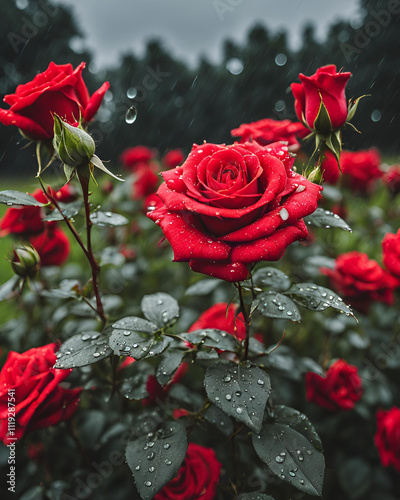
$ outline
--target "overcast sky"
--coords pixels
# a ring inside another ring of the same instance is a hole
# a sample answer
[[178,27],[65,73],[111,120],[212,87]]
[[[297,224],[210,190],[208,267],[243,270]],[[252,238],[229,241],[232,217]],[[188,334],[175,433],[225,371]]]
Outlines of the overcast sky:
[[318,37],[322,40],[329,24],[340,19],[356,19],[359,13],[358,0],[188,0],[60,0],[61,3],[72,6],[81,29],[86,36],[88,47],[94,51],[96,64],[109,66],[117,62],[119,53],[131,51],[140,55],[148,39],[156,36],[165,41],[165,46],[184,61],[195,63],[199,55],[203,54],[213,61],[218,61],[221,53],[221,42],[228,37],[238,41],[244,40],[249,27],[258,22],[262,22],[273,31],[283,28],[288,32],[291,45],[295,46],[299,41],[302,27],[310,20],[315,24]]

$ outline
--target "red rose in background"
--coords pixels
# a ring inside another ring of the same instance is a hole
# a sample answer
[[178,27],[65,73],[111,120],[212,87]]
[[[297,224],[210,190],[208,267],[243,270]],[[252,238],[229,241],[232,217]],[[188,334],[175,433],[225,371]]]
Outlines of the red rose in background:
[[377,301],[389,304],[393,304],[393,290],[397,284],[397,280],[384,270],[380,266],[375,260],[369,259],[368,255],[364,253],[353,251],[341,255],[336,259],[334,269],[321,268],[321,272],[329,276],[336,290],[343,295],[345,299],[362,312],[367,312],[371,301]]
[[382,243],[383,255],[383,263],[386,268],[390,273],[400,279],[400,228],[397,233],[398,234],[387,233],[383,239]]
[[164,156],[163,161],[164,165],[169,169],[174,168],[182,164],[184,160],[183,152],[179,149],[175,149],[170,151]]
[[331,365],[324,377],[312,372],[306,373],[306,396],[308,401],[333,411],[340,410],[344,411],[351,410],[362,395],[362,383],[355,366],[349,365],[345,360],[339,360]]
[[18,86],[15,94],[6,95],[3,100],[11,106],[8,110],[0,109],[0,121],[5,125],[15,125],[29,138],[36,141],[44,141],[52,138],[54,125],[53,113],[55,113],[70,124],[75,124],[81,116],[84,122],[89,122],[95,115],[109,86],[107,81],[90,97],[89,93],[81,74],[85,66],[83,62],[74,70],[71,64],[59,65],[51,62],[47,70],[37,75],[31,82]]
[[70,243],[68,238],[62,230],[57,228],[49,228],[37,236],[32,236],[29,241],[39,254],[41,261],[41,266],[61,266],[68,258],[70,251]]
[[154,500],[212,500],[215,498],[217,485],[219,478],[222,465],[217,459],[213,449],[204,447],[193,443],[189,443],[185,459],[176,477],[171,480],[160,492],[155,495]]
[[241,313],[235,317],[237,306],[233,304],[230,304],[227,312],[228,303],[217,303],[205,311],[199,316],[198,320],[193,323],[187,332],[191,332],[196,330],[212,328],[225,331],[236,337],[240,341],[244,339],[246,335],[245,325],[244,321],[243,314]]
[[378,450],[382,464],[385,468],[391,465],[400,473],[400,409],[397,407],[393,407],[388,411],[381,410],[377,412],[377,431],[375,435],[375,444]]
[[400,165],[392,165],[386,173],[384,174],[383,179],[384,182],[394,194],[396,194],[400,193]]
[[[45,225],[42,218],[46,215],[41,207],[29,206],[23,206],[19,208],[10,208],[9,207],[0,221],[0,237],[8,234],[23,235],[28,236],[43,231]],[[41,203],[48,203],[48,201],[45,197],[41,189],[37,189],[32,195],[35,199]]]
[[143,163],[147,164],[155,155],[155,151],[143,146],[136,146],[124,150],[120,156],[120,160],[124,167],[129,170],[134,171],[139,164]]
[[157,176],[158,167],[155,163],[146,164],[142,163],[136,167],[135,172],[135,179],[132,186],[132,193],[133,199],[142,199],[155,192],[160,179],[158,175]]
[[307,236],[307,229],[302,218],[315,210],[322,188],[289,169],[278,157],[284,158],[285,151],[269,151],[255,143],[246,143],[229,146],[212,144],[195,145],[183,166],[161,173],[165,181],[159,188],[157,192],[164,205],[146,214],[154,221],[159,224],[174,250],[174,261],[187,261],[194,271],[217,277],[231,282],[244,280],[248,274],[247,265],[263,260],[270,261],[279,259],[288,245]]
[[247,124],[243,124],[238,128],[231,130],[231,135],[235,137],[240,137],[240,143],[248,142],[254,141],[263,146],[279,141],[287,142],[289,147],[292,151],[296,151],[301,147],[297,139],[299,137],[301,138],[307,136],[310,131],[299,122],[292,122],[289,120],[285,120],[279,121],[271,119],[263,119],[258,121]]
[[340,172],[335,156],[329,150],[325,150],[325,157],[322,162],[321,167],[321,172],[323,176],[324,182],[331,184],[336,184],[340,176]]
[[[11,350],[0,373],[0,438],[6,444],[14,442],[13,438],[20,439],[27,430],[32,430],[51,426],[70,418],[77,410],[81,388],[65,389],[58,385],[71,373],[72,369],[54,369],[53,366],[56,362],[57,344],[53,343],[38,348],[34,348],[20,354]],[[15,435],[8,437],[8,400],[10,391],[14,391],[15,403]]]
[[329,116],[331,125],[330,129],[331,131],[342,127],[347,120],[348,110],[345,94],[345,87],[352,73],[347,72],[336,72],[336,65],[328,65],[318,69],[316,73],[310,77],[300,74],[299,77],[302,83],[294,83],[290,85],[295,99],[295,111],[300,121],[306,124],[311,129],[315,129],[317,132],[326,133],[330,130],[316,130],[316,119],[320,111],[321,103],[323,103]]
[[340,163],[343,176],[349,180],[350,186],[353,190],[363,191],[367,190],[373,183],[378,178],[382,177],[383,173],[380,169],[381,158],[378,150],[372,148],[368,150],[355,152],[343,151],[340,158]]

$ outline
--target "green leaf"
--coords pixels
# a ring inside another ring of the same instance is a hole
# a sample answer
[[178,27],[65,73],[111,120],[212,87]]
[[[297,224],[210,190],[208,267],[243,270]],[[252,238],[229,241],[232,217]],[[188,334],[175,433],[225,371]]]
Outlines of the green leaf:
[[70,338],[62,344],[58,352],[56,353],[57,361],[54,367],[66,369],[69,368],[81,367],[95,363],[109,356],[112,352],[108,343],[108,335],[93,331],[91,332],[83,332]]
[[232,422],[230,418],[220,409],[214,405],[211,405],[203,414],[205,419],[212,424],[222,433],[227,436],[231,435],[234,431],[234,427]]
[[150,321],[156,324],[160,328],[164,328],[175,323],[179,316],[179,306],[177,300],[168,294],[160,292],[155,294],[144,296],[141,302],[141,306],[144,316]]
[[295,322],[299,322],[301,318],[298,308],[292,300],[283,294],[272,292],[265,292],[258,294],[252,304],[251,309],[252,314],[256,311],[266,317],[281,319],[288,319]]
[[133,316],[129,316],[119,320],[112,324],[113,328],[122,329],[141,332],[148,333],[153,333],[157,330],[157,326],[155,324],[148,321],[142,318]]
[[92,223],[98,226],[109,226],[113,227],[125,225],[129,223],[129,219],[122,215],[110,212],[97,211],[90,214],[90,219]]
[[209,399],[213,403],[228,415],[245,424],[256,433],[261,429],[265,408],[271,389],[269,376],[261,369],[249,363],[237,365],[230,362],[219,362],[210,366],[207,370],[204,381],[204,385]]
[[343,302],[343,300],[336,293],[329,289],[321,286],[318,286],[312,283],[300,283],[292,286],[286,293],[292,296],[295,301],[311,311],[323,311],[330,307],[348,315],[353,315],[351,308]]
[[348,224],[336,214],[327,210],[321,208],[317,208],[312,214],[304,218],[305,222],[309,225],[311,225],[328,229],[332,227],[336,227],[341,229],[347,231],[351,232],[352,230]]
[[133,441],[129,442],[126,448],[126,460],[132,472],[138,492],[143,500],[150,500],[177,474],[182,463],[185,457],[188,444],[185,428],[178,421],[168,421],[163,424],[162,428],[156,431],[140,437]]
[[269,495],[267,495],[263,493],[256,493],[252,492],[254,493],[244,493],[240,494],[237,498],[237,500],[274,500],[274,498]]
[[176,371],[182,363],[182,358],[185,352],[181,350],[175,350],[169,349],[163,356],[157,368],[156,373],[156,377],[158,382],[163,386],[170,382],[174,375]]
[[6,299],[12,292],[17,285],[20,280],[20,277],[16,276],[12,276],[11,278],[0,286],[0,301],[2,301]]
[[324,267],[326,268],[333,269],[335,264],[335,259],[330,258],[326,256],[320,255],[315,255],[309,257],[305,259],[303,266],[304,270],[310,275],[320,275],[320,268]]
[[6,190],[0,192],[0,202],[9,206],[15,205],[20,206],[33,206],[42,207],[46,205],[39,202],[32,196],[27,193],[17,191],[13,190]]
[[268,288],[275,291],[284,291],[290,287],[290,280],[288,276],[280,270],[273,267],[263,267],[255,272],[253,276],[253,282],[255,286],[262,288]]
[[239,347],[239,342],[234,336],[227,332],[221,330],[215,329],[202,329],[182,334],[179,336],[192,344],[199,345],[216,348],[229,351],[236,352]]
[[148,397],[147,384],[149,376],[154,373],[154,368],[147,363],[134,363],[121,372],[128,371],[130,375],[121,381],[120,390],[121,394],[126,398],[132,400],[142,400]]
[[46,222],[64,220],[63,215],[69,219],[77,215],[82,207],[82,202],[80,201],[69,203],[59,203],[59,207],[61,208],[62,214],[57,210],[55,210],[44,218],[42,220]]
[[321,449],[321,441],[307,417],[288,407],[279,406],[275,409],[275,415],[272,420],[265,422],[260,433],[252,435],[254,449],[261,460],[266,463],[273,473],[299,490],[312,495],[321,496],[325,466],[324,459]]
[[167,348],[170,342],[169,338],[164,336],[160,338],[156,336],[147,334],[148,333],[137,331],[133,331],[129,329],[114,329],[109,340],[109,344],[114,353],[115,354],[121,356],[131,356],[136,360],[152,357],[160,354]]
[[207,295],[214,291],[221,283],[221,280],[215,279],[204,279],[199,281],[188,287],[184,295],[194,296],[195,295]]

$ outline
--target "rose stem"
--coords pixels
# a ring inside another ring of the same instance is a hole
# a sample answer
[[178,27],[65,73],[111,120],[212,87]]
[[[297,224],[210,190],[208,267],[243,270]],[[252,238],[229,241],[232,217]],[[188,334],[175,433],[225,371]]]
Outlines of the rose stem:
[[240,281],[237,284],[241,309],[244,318],[246,335],[244,343],[244,360],[247,360],[248,356],[249,343],[250,335],[250,320],[247,309],[244,302],[243,296],[243,292]]
[[78,172],[78,177],[81,184],[84,202],[86,224],[87,246],[87,257],[91,267],[92,273],[92,278],[94,293],[96,298],[97,312],[104,326],[106,322],[106,319],[103,306],[100,295],[98,280],[98,278],[100,267],[93,255],[91,237],[91,229],[93,224],[90,218],[89,188],[89,178],[88,172]]
[[[40,177],[38,177],[43,191],[46,196],[60,213],[62,215],[63,219],[79,245],[83,251],[91,266],[92,272],[92,277],[96,300],[97,307],[96,311],[104,325],[106,321],[105,315],[98,288],[97,276],[100,268],[94,258],[91,247],[91,239],[88,240],[88,249],[87,250],[81,238],[72,223],[64,214],[57,201],[54,196],[51,195],[50,190],[47,191]],[[89,211],[90,228],[92,224],[90,220],[90,208],[88,204],[88,190],[87,192],[86,199],[84,194],[85,206],[85,214],[88,207]],[[97,269],[94,275],[93,271],[94,267]],[[89,231],[89,237],[90,235],[90,229]],[[87,214],[86,219],[87,221]],[[89,246],[90,241],[90,248]]]

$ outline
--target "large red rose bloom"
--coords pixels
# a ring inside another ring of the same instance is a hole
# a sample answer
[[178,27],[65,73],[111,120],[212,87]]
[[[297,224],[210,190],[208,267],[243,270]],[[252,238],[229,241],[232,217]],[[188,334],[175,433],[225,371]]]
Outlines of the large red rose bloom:
[[75,124],[82,116],[83,122],[89,122],[95,115],[109,86],[107,81],[90,97],[88,90],[82,78],[82,71],[86,65],[83,61],[74,71],[71,64],[59,65],[51,62],[47,70],[39,74],[30,82],[17,87],[15,94],[6,95],[3,100],[11,106],[8,110],[0,109],[0,123],[17,126],[29,138],[36,141],[43,141],[53,138],[54,118],[55,113],[70,124]]
[[164,182],[156,192],[164,204],[147,215],[160,226],[174,251],[174,261],[188,261],[192,270],[233,282],[244,280],[248,274],[248,265],[263,260],[270,261],[279,259],[289,244],[306,237],[308,233],[303,217],[315,211],[322,188],[290,170],[294,159],[288,155],[286,146],[264,148],[254,142],[229,146],[213,144],[195,145],[183,165],[163,173]]
[[377,412],[377,431],[375,435],[375,444],[378,450],[382,464],[385,468],[391,465],[400,473],[400,408],[396,407],[393,407],[387,411],[381,410]]

